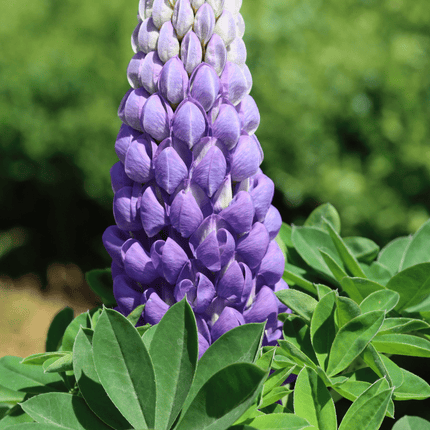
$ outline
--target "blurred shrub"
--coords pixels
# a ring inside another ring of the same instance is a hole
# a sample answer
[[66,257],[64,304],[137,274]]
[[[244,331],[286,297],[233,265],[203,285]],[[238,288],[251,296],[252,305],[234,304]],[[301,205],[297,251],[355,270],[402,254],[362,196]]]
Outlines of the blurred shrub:
[[[430,152],[428,145],[430,88],[429,83],[430,11],[425,0],[373,0],[243,0],[243,13],[247,26],[248,64],[254,76],[253,95],[260,108],[263,121],[257,133],[267,155],[263,167],[274,180],[279,191],[276,202],[288,222],[304,217],[320,202],[330,201],[340,210],[345,233],[369,236],[383,244],[395,235],[413,231],[429,216],[430,204],[429,188]],[[0,152],[0,203],[0,231],[18,226],[26,231],[26,244],[0,260],[0,272],[44,271],[52,261],[73,262],[85,269],[109,264],[99,238],[105,227],[112,223],[109,169],[116,160],[114,142],[120,123],[116,115],[117,106],[128,87],[125,71],[131,55],[130,36],[136,22],[137,1],[68,0],[64,2],[52,0],[0,0]]]

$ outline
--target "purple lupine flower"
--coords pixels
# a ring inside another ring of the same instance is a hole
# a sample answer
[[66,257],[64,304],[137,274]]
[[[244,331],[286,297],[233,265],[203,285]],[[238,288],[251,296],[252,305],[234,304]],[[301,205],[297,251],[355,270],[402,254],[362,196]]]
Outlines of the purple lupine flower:
[[115,194],[113,208],[116,225],[108,228],[103,235],[104,245],[111,257],[115,296],[119,311],[126,315],[140,304],[145,304],[140,323],[158,323],[169,307],[186,296],[195,313],[199,334],[199,356],[225,332],[239,325],[254,322],[266,322],[264,345],[274,344],[281,336],[282,323],[277,319],[278,313],[287,311],[273,293],[289,286],[281,279],[285,264],[283,255],[275,240],[282,223],[279,211],[271,205],[275,184],[259,169],[264,155],[255,133],[260,121],[259,110],[250,94],[252,78],[246,63],[246,48],[243,41],[244,23],[239,11],[243,0],[140,0],[137,26],[132,36],[132,46],[136,54],[129,63],[127,74],[131,88],[121,102],[118,113],[123,123],[114,146],[119,160],[111,169],[112,188]]

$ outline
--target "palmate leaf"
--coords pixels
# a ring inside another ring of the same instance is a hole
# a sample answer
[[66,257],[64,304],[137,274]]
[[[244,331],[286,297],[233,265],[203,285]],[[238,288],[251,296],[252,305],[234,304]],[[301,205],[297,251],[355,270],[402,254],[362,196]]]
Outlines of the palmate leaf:
[[411,318],[386,318],[378,334],[392,334],[396,333],[400,334],[404,333],[408,333],[425,329],[429,329],[430,325],[424,321]]
[[306,320],[309,324],[313,313],[318,303],[315,299],[307,294],[301,292],[293,289],[285,289],[275,293],[279,300],[295,312]]
[[421,226],[417,232],[413,235],[412,239],[408,244],[404,252],[401,262],[400,266],[400,270],[402,271],[414,265],[430,261],[430,220],[429,220]]
[[363,262],[369,264],[378,256],[379,249],[380,249],[378,245],[370,239],[362,237],[343,237],[344,242],[349,249],[355,257],[359,262]]
[[376,336],[372,343],[375,348],[380,352],[392,354],[421,357],[430,357],[430,341],[419,337],[406,334],[382,334],[377,336]]
[[326,203],[319,206],[314,210],[311,213],[305,221],[304,226],[317,227],[328,231],[327,227],[324,220],[328,221],[332,226],[336,232],[340,234],[341,228],[341,224],[340,217],[336,209],[330,203]]
[[360,308],[362,313],[364,313],[376,310],[382,310],[388,312],[395,308],[400,298],[399,294],[394,291],[388,290],[380,290],[373,293],[366,297],[360,304]]
[[48,330],[45,348],[46,352],[56,351],[60,347],[62,338],[67,327],[73,319],[74,315],[73,309],[66,307],[56,314],[52,321]]
[[347,323],[358,316],[361,315],[361,311],[358,305],[352,300],[346,297],[336,296],[336,308],[335,319],[338,330]]
[[369,279],[357,277],[348,277],[342,279],[341,284],[342,289],[348,294],[348,296],[358,304],[362,302],[366,297],[374,292],[386,289],[383,285]]
[[90,315],[88,312],[79,315],[69,324],[64,333],[62,341],[62,351],[73,351],[73,345],[77,334],[81,326],[85,328],[92,328],[92,323]]
[[378,256],[377,261],[386,267],[390,272],[393,277],[398,271],[399,271],[403,256],[407,247],[412,239],[412,236],[407,236],[397,238],[387,244],[380,252]]
[[314,428],[305,419],[294,414],[288,413],[274,413],[266,415],[260,416],[253,419],[249,424],[257,428],[263,430],[293,430],[310,429]]
[[21,365],[22,364],[42,365],[46,360],[54,358],[58,359],[71,353],[67,351],[55,351],[53,352],[39,353],[31,355],[25,358],[21,361]]
[[0,421],[0,430],[3,430],[11,426],[23,423],[28,423],[33,422],[32,418],[22,410],[21,406],[17,405],[7,411],[7,413]]
[[414,416],[405,416],[398,420],[395,424],[391,430],[430,430],[430,422],[422,418]]
[[430,397],[430,385],[424,380],[418,376],[404,369],[401,369],[403,378],[403,382],[400,386],[395,389],[394,394],[394,400],[422,400],[426,399]]

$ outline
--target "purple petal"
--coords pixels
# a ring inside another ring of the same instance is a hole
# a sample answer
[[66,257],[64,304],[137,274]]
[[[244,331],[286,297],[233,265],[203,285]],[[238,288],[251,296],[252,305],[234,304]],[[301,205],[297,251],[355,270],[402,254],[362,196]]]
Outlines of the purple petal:
[[131,36],[131,44],[133,52],[136,53],[139,51],[138,40],[138,35],[142,22],[138,22],[138,23],[133,32]]
[[280,214],[278,210],[272,205],[271,205],[266,215],[263,223],[268,231],[270,240],[274,239],[278,234],[282,225],[282,219]]
[[219,271],[221,268],[221,260],[219,246],[216,232],[214,231],[207,235],[202,243],[198,246],[195,252],[196,258],[201,261],[201,263],[211,271]]
[[217,238],[219,245],[220,254],[221,260],[221,266],[223,267],[228,264],[231,259],[234,255],[236,244],[234,238],[230,232],[223,228],[217,231]]
[[224,156],[221,150],[217,146],[212,146],[200,162],[194,169],[192,178],[207,194],[210,198],[216,192],[222,183],[225,177],[227,169],[227,164]]
[[179,55],[180,49],[180,45],[171,21],[167,21],[169,22],[165,22],[161,28],[159,37],[158,41],[157,50],[159,56],[161,60],[165,63],[171,58]]
[[129,63],[127,70],[127,75],[128,81],[131,87],[135,89],[141,86],[140,77],[140,72],[145,55],[142,51],[136,53],[133,57]]
[[185,97],[188,86],[188,75],[181,60],[177,56],[170,59],[164,66],[160,75],[159,82],[159,89],[162,96],[172,104],[179,104]]
[[124,165],[119,160],[118,162],[114,164],[110,170],[111,181],[112,189],[114,193],[118,191],[120,189],[125,186],[132,186],[132,181],[127,175],[124,169]]
[[199,226],[203,220],[203,214],[192,193],[189,191],[181,190],[175,197],[171,206],[170,213],[170,221],[172,226],[184,237],[190,237]]
[[194,13],[189,0],[177,0],[174,8],[172,20],[173,25],[176,31],[176,33],[179,39],[182,39],[192,26],[194,21]]
[[129,315],[133,309],[140,305],[142,294],[142,292],[138,290],[138,285],[131,279],[125,275],[120,275],[114,278],[113,285],[113,293],[121,313],[124,315]]
[[141,200],[140,211],[140,216],[142,225],[146,233],[149,237],[153,237],[162,229],[168,224],[168,220],[165,209],[159,202],[156,195],[156,190],[154,186],[150,186],[143,192]]
[[142,131],[140,120],[141,115],[149,95],[144,88],[139,88],[135,90],[129,90],[124,97],[121,102],[118,111],[118,115],[123,122],[133,128],[137,130]]
[[157,91],[158,85],[159,76],[163,67],[163,64],[158,55],[156,51],[150,51],[142,62],[139,75],[139,79],[143,87],[151,94],[155,93]]
[[143,129],[157,141],[161,141],[168,137],[170,133],[170,119],[173,114],[172,110],[168,104],[157,94],[154,94],[149,97],[142,112],[142,123]]
[[141,245],[137,240],[131,239],[123,244],[124,254],[124,267],[127,275],[134,280],[143,284],[147,284],[152,282],[158,277],[158,273],[156,272],[149,254]]
[[152,8],[152,16],[154,23],[157,28],[161,28],[163,24],[171,19],[173,12],[173,10],[170,5],[170,0],[154,0]]
[[152,141],[150,142],[142,137],[133,141],[128,149],[125,161],[125,172],[131,180],[141,183],[146,183],[153,177],[152,158],[157,148],[156,144]]
[[189,31],[185,36],[182,41],[181,46],[181,58],[183,62],[185,68],[188,74],[191,74],[194,70],[202,61],[202,49],[201,44],[197,36],[193,31]]
[[272,180],[263,174],[257,174],[254,178],[253,188],[249,195],[251,195],[255,210],[255,214],[257,221],[262,223],[270,207],[274,194],[274,184]]
[[178,108],[175,113],[172,125],[173,135],[188,144],[189,148],[192,148],[197,143],[204,133],[206,129],[206,125],[205,116],[198,106],[189,100],[185,100]]
[[213,34],[206,48],[206,51],[204,61],[213,67],[216,72],[218,76],[221,76],[225,67],[227,60],[227,50],[224,42],[221,37],[217,34]]
[[278,310],[277,299],[272,290],[268,286],[263,286],[255,298],[250,308],[244,312],[244,318],[247,323],[255,322],[256,323],[268,321],[269,322],[276,321]]
[[119,228],[126,231],[133,231],[141,229],[139,218],[135,215],[136,208],[131,206],[133,205],[135,206],[137,202],[132,202],[133,187],[126,186],[121,188],[120,190],[115,193],[113,205],[113,210],[115,221]]
[[221,104],[218,115],[214,122],[212,126],[213,136],[217,137],[229,150],[233,149],[236,145],[239,139],[241,132],[241,126],[239,117],[235,109],[232,105],[226,104]]
[[220,215],[223,219],[229,223],[236,233],[244,233],[250,231],[253,223],[254,213],[254,208],[250,194],[244,191],[239,191],[239,193],[234,197],[229,206],[222,211]]
[[191,78],[191,96],[199,102],[206,111],[210,110],[218,95],[220,87],[220,82],[215,70],[210,65],[203,63],[193,72],[193,76]]
[[214,298],[216,294],[215,288],[212,282],[202,273],[198,273],[197,276],[196,298],[194,300],[193,306],[195,312],[202,313],[206,310],[211,303]]
[[150,256],[153,263],[155,269],[156,269],[160,276],[163,276],[162,257],[162,252],[165,244],[165,240],[156,240],[152,245],[150,251]]
[[218,282],[217,287],[217,295],[233,303],[237,301],[241,298],[243,290],[244,282],[244,274],[241,267],[237,261],[233,261]]
[[102,240],[105,248],[108,253],[114,262],[121,267],[123,267],[123,264],[121,254],[121,248],[124,242],[130,238],[129,234],[115,226],[109,226],[105,231],[102,236]]
[[254,134],[258,127],[260,123],[260,114],[257,106],[254,99],[250,95],[246,95],[244,98],[236,107],[241,123],[241,129],[250,135]]
[[141,136],[141,132],[140,132],[125,124],[122,124],[116,140],[115,147],[115,151],[118,157],[123,164],[124,164],[127,151],[133,139],[137,138],[137,137]]
[[212,36],[215,26],[215,17],[214,12],[212,8],[209,4],[205,3],[199,9],[196,14],[194,22],[194,31],[199,39],[203,46],[207,44]]
[[114,278],[120,275],[125,275],[125,273],[124,269],[113,261],[112,260],[111,267],[112,279],[116,279]]
[[229,45],[235,39],[236,35],[236,24],[235,19],[232,13],[228,10],[224,10],[221,15],[218,19],[215,28],[214,32],[220,36],[226,45]]
[[213,207],[214,213],[217,213],[228,207],[232,200],[232,192],[231,175],[227,175],[223,182],[215,194],[213,198]]
[[159,37],[159,32],[153,21],[152,17],[151,17],[144,20],[141,25],[139,29],[137,40],[140,50],[147,54],[152,51],[157,50],[157,44]]
[[265,255],[269,244],[269,236],[267,231],[263,224],[256,222],[249,233],[239,239],[236,252],[251,269],[256,268]]
[[235,63],[239,65],[244,65],[246,61],[247,55],[246,46],[241,37],[236,37],[231,44],[227,46],[227,61]]
[[155,176],[158,185],[164,189],[170,194],[174,192],[181,182],[187,177],[188,173],[187,167],[173,147],[168,147],[159,154],[154,162]]
[[212,327],[211,330],[211,334],[212,342],[214,342],[225,333],[230,330],[236,327],[245,323],[243,316],[237,310],[227,306],[223,310],[218,319]]
[[221,82],[222,90],[224,94],[232,104],[236,106],[249,92],[250,88],[249,83],[249,77],[248,77],[245,69],[241,67],[234,63],[227,61],[221,76]]
[[258,276],[263,278],[266,285],[275,285],[281,278],[284,272],[285,266],[285,259],[283,254],[279,246],[276,241],[272,240],[269,244],[266,254],[262,260],[258,272]]
[[[280,291],[289,288],[288,284],[282,279],[281,279],[275,284],[274,288],[274,292]],[[277,298],[278,309],[278,313],[292,313],[292,311],[278,299]]]
[[232,158],[231,163],[231,174],[232,180],[238,182],[246,179],[257,173],[261,160],[259,149],[255,141],[249,136],[244,135],[240,137],[238,142],[231,154]]
[[144,292],[145,300],[145,306],[144,313],[145,321],[153,325],[158,324],[169,308],[169,305],[164,302],[152,288]]
[[190,300],[194,300],[196,296],[196,288],[193,282],[189,279],[184,279],[177,283],[174,289],[174,297],[177,302],[181,301],[186,295],[189,302]]
[[171,284],[175,284],[180,272],[183,267],[188,261],[188,257],[183,249],[174,240],[168,237],[162,251],[162,257],[163,273],[166,280]]
[[200,360],[203,355],[209,347],[210,345],[208,342],[200,332],[198,332],[198,348],[199,354],[198,359]]

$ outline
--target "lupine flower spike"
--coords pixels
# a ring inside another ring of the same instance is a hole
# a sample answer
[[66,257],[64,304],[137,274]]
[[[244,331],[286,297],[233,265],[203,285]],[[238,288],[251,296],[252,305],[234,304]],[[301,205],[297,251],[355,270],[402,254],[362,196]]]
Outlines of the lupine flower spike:
[[118,113],[123,123],[114,146],[119,160],[110,170],[114,194],[113,209],[116,225],[108,227],[103,236],[105,248],[112,258],[113,288],[119,311],[126,316],[140,304],[145,304],[140,323],[157,324],[169,307],[186,296],[195,313],[199,334],[199,356],[225,332],[241,324],[266,321],[264,345],[274,344],[281,335],[282,324],[277,319],[278,313],[287,311],[273,293],[288,286],[281,278],[284,270],[284,257],[275,240],[281,226],[281,215],[271,203],[275,184],[259,169],[264,155],[255,133],[260,121],[259,110],[250,94],[252,78],[246,63],[246,48],[243,41],[244,23],[240,10],[242,0],[140,0],[137,26],[132,35],[132,44],[135,54],[128,67],[127,75],[131,87],[122,100]]

